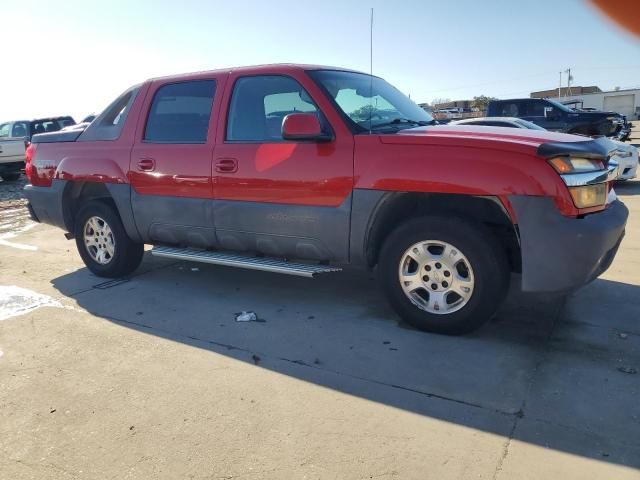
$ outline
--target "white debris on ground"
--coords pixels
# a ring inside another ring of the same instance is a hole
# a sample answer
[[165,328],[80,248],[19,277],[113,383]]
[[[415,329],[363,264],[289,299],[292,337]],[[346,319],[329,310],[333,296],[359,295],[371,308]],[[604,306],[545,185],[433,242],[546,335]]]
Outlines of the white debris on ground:
[[0,321],[26,313],[41,307],[51,307],[64,308],[61,303],[46,295],[40,294],[31,290],[15,286],[0,286]]
[[249,311],[242,311],[244,312],[237,313],[235,318],[236,322],[246,322],[257,321],[258,319],[257,315],[255,312]]

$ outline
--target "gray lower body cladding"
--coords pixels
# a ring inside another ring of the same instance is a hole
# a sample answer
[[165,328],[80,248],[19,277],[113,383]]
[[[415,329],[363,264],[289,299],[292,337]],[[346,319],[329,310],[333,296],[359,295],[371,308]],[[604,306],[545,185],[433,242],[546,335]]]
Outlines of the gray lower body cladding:
[[548,292],[571,291],[592,281],[606,270],[612,262],[624,234],[628,211],[622,202],[616,200],[604,211],[578,218],[569,218],[560,214],[551,198],[515,195],[508,197],[516,213],[521,242],[522,272],[522,291]]
[[272,256],[325,261],[348,262],[349,228],[351,205],[351,195],[339,207],[328,207],[176,197],[140,195],[131,191],[131,202],[137,228],[144,242],[228,250],[256,252]]
[[68,230],[65,224],[63,204],[64,192],[67,182],[58,180],[54,180],[50,187],[40,187],[27,184],[24,189],[25,196],[29,203],[29,210],[33,220],[58,227],[68,232]]
[[[201,248],[215,248],[227,250],[256,252],[278,257],[299,258],[322,261],[347,262],[349,257],[349,236],[352,199],[350,195],[339,207],[327,207],[251,202],[232,201],[137,194],[128,184],[105,184],[117,208],[126,231],[132,239],[146,243],[177,245]],[[55,226],[67,231],[73,231],[72,222],[65,207],[65,192],[68,182],[55,179],[50,187],[25,186],[25,195],[29,202],[29,209],[34,220]]]

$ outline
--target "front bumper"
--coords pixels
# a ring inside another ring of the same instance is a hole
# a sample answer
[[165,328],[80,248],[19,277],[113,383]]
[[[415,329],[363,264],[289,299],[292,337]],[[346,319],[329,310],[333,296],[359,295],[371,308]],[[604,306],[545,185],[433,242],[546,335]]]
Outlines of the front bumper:
[[617,200],[611,203],[606,210],[588,215],[583,218],[571,218],[561,215],[551,198],[517,195],[508,197],[517,216],[520,237],[522,264],[522,290],[532,292],[561,292],[574,290],[594,280],[609,267],[615,256],[623,236],[628,215],[628,211],[624,204]]

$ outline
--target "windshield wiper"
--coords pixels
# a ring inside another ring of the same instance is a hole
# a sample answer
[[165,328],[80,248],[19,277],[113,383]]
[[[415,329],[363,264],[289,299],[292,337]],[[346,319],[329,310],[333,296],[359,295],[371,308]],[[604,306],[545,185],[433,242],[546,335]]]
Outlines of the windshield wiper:
[[393,127],[403,125],[413,125],[424,126],[432,124],[428,121],[423,121],[413,120],[401,117],[399,117],[387,122],[371,125],[372,130],[373,129],[389,127]]

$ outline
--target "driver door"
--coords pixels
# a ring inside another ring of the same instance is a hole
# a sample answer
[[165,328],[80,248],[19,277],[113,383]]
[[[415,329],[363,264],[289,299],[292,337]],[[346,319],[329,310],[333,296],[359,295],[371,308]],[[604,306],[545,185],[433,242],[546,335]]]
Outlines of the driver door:
[[[269,255],[320,260],[346,260],[348,255],[349,226],[353,180],[353,138],[331,127],[313,99],[302,85],[305,79],[284,75],[258,75],[246,76],[236,73],[229,78],[230,91],[219,123],[227,127],[219,129],[214,161],[214,217],[217,238],[222,248],[262,252]],[[316,113],[333,140],[326,142],[291,141],[283,140],[281,132],[282,120],[287,114],[296,112]]]

